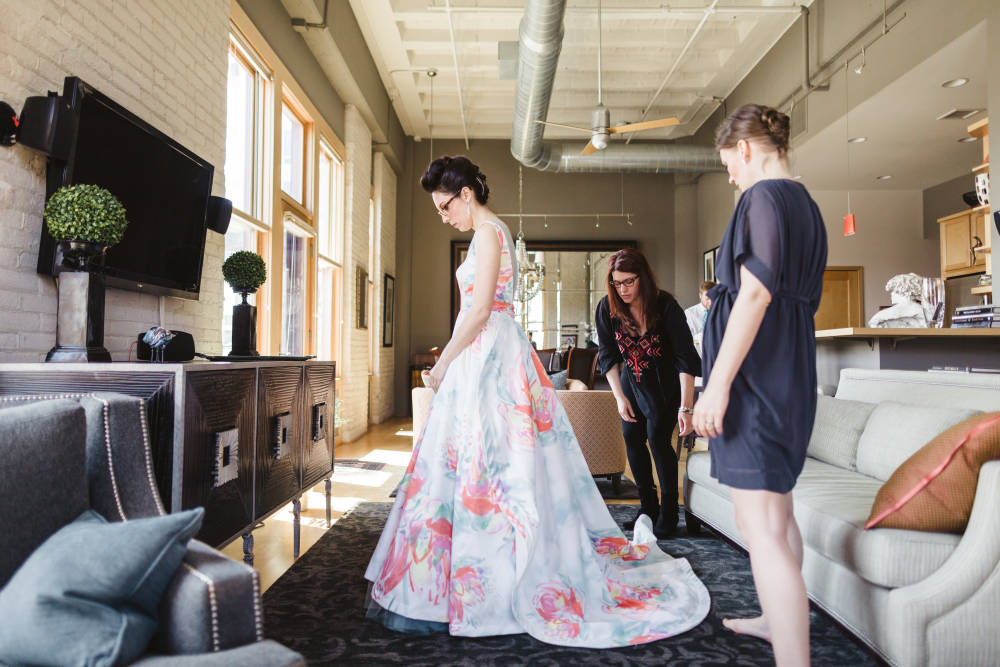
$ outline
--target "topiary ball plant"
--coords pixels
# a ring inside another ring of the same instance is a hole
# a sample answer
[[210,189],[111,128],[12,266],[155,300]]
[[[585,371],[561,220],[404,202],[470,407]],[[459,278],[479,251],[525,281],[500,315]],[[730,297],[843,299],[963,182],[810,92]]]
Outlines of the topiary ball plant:
[[234,253],[227,258],[223,264],[222,269],[224,279],[235,292],[246,294],[254,291],[266,281],[266,267],[263,259],[255,252],[242,250]]
[[43,217],[49,232],[57,241],[70,240],[77,240],[112,246],[120,242],[127,228],[126,210],[119,200],[109,191],[97,185],[80,184],[60,187],[47,201],[44,208]]

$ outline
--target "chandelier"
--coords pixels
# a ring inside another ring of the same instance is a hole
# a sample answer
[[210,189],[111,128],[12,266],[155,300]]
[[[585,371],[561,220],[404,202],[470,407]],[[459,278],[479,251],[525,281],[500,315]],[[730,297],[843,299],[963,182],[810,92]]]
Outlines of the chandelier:
[[545,270],[543,265],[529,260],[523,233],[519,222],[519,232],[515,242],[515,255],[518,273],[515,294],[515,299],[521,302],[523,313],[525,309],[525,304],[536,296],[543,287]]

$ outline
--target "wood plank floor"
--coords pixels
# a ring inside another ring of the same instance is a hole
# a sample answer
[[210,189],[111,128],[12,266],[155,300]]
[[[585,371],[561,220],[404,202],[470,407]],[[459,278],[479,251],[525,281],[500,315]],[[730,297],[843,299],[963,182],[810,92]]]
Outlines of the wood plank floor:
[[[335,452],[335,459],[355,459],[373,464],[373,470],[344,466],[335,466],[332,489],[331,514],[333,522],[360,503],[368,501],[386,502],[391,500],[388,494],[396,487],[408,463],[412,450],[412,421],[408,418],[396,418],[383,423],[370,426],[368,432],[356,441],[337,445]],[[271,586],[295,561],[293,554],[293,512],[291,503],[268,518],[262,527],[254,531],[254,567],[259,571],[263,590]],[[324,488],[322,482],[302,497],[300,544],[300,555],[306,552],[327,531]],[[243,541],[238,538],[221,550],[233,559],[243,559]],[[681,454],[679,481],[683,477],[686,460],[686,451]],[[637,501],[608,501],[612,503],[631,503]]]

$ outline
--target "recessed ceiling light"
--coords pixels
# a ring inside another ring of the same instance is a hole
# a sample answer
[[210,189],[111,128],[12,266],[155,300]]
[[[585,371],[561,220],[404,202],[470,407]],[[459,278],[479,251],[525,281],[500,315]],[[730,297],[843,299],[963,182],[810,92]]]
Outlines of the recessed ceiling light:
[[876,177],[876,180],[888,180],[892,178],[892,175],[887,174],[885,175],[880,175]]
[[963,143],[971,143],[977,141],[977,137],[976,137],[969,136],[958,139],[957,141]]
[[947,88],[953,88],[962,86],[968,83],[969,79],[965,77],[959,77],[959,78],[948,80],[942,83],[941,86]]
[[856,136],[858,137],[853,137],[848,139],[848,143],[862,143],[867,141],[867,137],[863,136]]

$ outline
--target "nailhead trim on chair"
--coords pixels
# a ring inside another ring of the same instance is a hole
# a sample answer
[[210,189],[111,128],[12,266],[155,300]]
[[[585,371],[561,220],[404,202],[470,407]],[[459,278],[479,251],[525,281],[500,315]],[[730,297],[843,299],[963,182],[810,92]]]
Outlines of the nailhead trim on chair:
[[143,438],[145,462],[146,466],[147,478],[158,510],[161,515],[167,515],[155,483],[151,458],[151,450],[148,432],[148,427],[145,406],[145,401],[139,399],[138,403],[142,434]]
[[205,584],[207,588],[209,599],[211,615],[211,623],[213,652],[219,652],[220,646],[218,624],[218,614],[214,583],[210,578],[186,562],[181,564]]
[[3,402],[14,401],[29,401],[66,398],[76,398],[89,397],[99,401],[104,405],[102,410],[104,425],[106,450],[108,455],[109,473],[112,488],[120,518],[124,521],[128,520],[124,512],[114,473],[114,468],[110,440],[109,411],[109,402],[91,393],[66,393],[64,394],[43,394],[39,395],[4,397],[0,398]]
[[257,641],[263,640],[263,631],[262,614],[260,590],[259,575],[255,569],[250,568],[252,576],[254,603],[254,615],[256,630],[256,635]]

